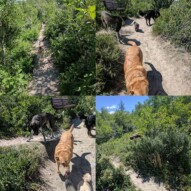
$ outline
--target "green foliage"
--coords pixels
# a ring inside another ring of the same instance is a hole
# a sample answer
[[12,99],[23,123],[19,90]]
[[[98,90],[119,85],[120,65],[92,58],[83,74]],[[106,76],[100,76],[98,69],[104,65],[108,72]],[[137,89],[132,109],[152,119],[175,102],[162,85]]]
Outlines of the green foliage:
[[152,3],[152,7],[154,10],[158,10],[162,8],[169,8],[171,5],[175,0],[164,0],[166,1],[160,0],[152,0],[153,2]]
[[[56,113],[52,106],[51,102],[51,98],[47,96],[30,96],[20,95],[18,96],[0,96],[0,110],[1,114],[0,119],[0,138],[8,138],[18,136],[28,135],[28,131],[29,123],[33,116],[40,113],[46,112],[54,114],[56,119],[56,128],[68,128],[71,119],[74,118],[79,111],[83,111],[87,114],[92,113],[95,109],[95,97],[88,96],[86,97],[82,96],[76,97],[67,97],[75,106],[71,108],[68,108],[58,111]],[[62,114],[63,110],[64,110],[64,119]]]
[[62,8],[58,10],[54,18],[51,19],[47,24],[47,28],[46,35],[50,42],[51,49],[53,53],[55,64],[59,67],[61,75],[60,80],[60,89],[62,94],[73,95],[86,94],[90,95],[95,93],[95,25],[94,21],[95,15],[95,10],[94,1],[77,1],[69,1],[71,2],[64,1],[63,5],[64,9]]
[[[108,156],[106,157],[113,158],[118,157],[125,166],[130,166],[141,175],[145,178],[155,177],[156,181],[163,182],[171,189],[177,189],[187,191],[191,189],[190,182],[191,163],[190,159],[191,155],[190,149],[191,143],[190,135],[191,129],[191,98],[188,96],[175,97],[167,96],[164,97],[160,96],[149,97],[142,105],[139,101],[131,113],[126,112],[123,107],[123,103],[119,103],[119,109],[112,114],[109,113],[106,109],[102,108],[101,112],[97,112],[97,133],[98,153],[103,157]],[[131,140],[130,137],[138,133],[142,138]],[[101,169],[107,167],[101,166],[97,167]],[[102,182],[107,180],[102,178]],[[121,134],[121,128],[123,129]]]
[[21,96],[23,95],[15,97],[11,96],[1,96],[0,99],[0,113],[1,111],[0,122],[1,126],[0,131],[0,138],[16,136],[25,135],[29,125],[29,123],[33,115],[40,113],[45,112],[55,113],[51,105],[50,98],[51,97],[42,97],[30,96],[32,97],[26,96]]
[[128,16],[139,16],[139,11],[145,11],[151,9],[152,4],[152,0],[130,0],[128,4],[127,2],[126,8],[126,11],[125,11]]
[[100,34],[96,35],[96,68],[97,76],[96,74],[97,80],[97,84],[96,88],[97,94],[102,94],[107,93],[111,94],[113,89],[118,87],[117,86],[117,80],[119,76],[123,76],[123,66],[120,62],[120,52],[119,48],[116,44],[116,41],[114,35],[106,34]]
[[95,97],[91,96],[74,96],[76,97],[72,97],[72,99],[74,102],[75,104],[76,102],[76,106],[73,110],[77,113],[80,111],[84,112],[85,114],[89,114],[95,111]]
[[163,9],[160,11],[162,16],[158,18],[156,24],[155,24],[153,29],[154,33],[159,34],[166,38],[167,38],[172,41],[175,45],[180,46],[182,46],[186,48],[186,50],[191,51],[191,23],[189,22],[191,13],[191,1],[183,0],[175,2],[169,7],[171,8],[168,9]]
[[96,189],[100,191],[104,191],[106,189],[114,191],[128,190],[129,191],[135,191],[135,189],[131,184],[128,176],[125,175],[122,168],[116,169],[113,166],[110,162],[108,158],[104,157],[102,157],[98,147],[96,154],[96,159],[97,157],[96,164],[96,178],[97,176],[96,183]]
[[172,188],[179,188],[180,190],[184,190],[184,186],[185,182],[184,178],[190,174],[191,167],[191,163],[189,159],[189,151],[190,149],[189,136],[176,129],[169,128],[165,130],[157,129],[153,129],[146,132],[145,137],[140,141],[136,142],[132,145],[130,158],[132,167],[141,174],[145,176],[153,176],[166,183]]
[[0,2],[0,43],[0,72],[1,76],[0,85],[0,95],[10,94],[11,95],[15,95],[25,91],[32,72],[34,67],[34,56],[32,52],[33,47],[32,46],[35,40],[37,39],[40,28],[40,24],[45,16],[44,15],[45,13],[48,18],[51,13],[48,12],[48,6],[52,6],[53,3],[48,2],[45,0],[41,0],[36,1],[32,0],[21,1],[9,0],[4,0]]
[[96,117],[96,123],[97,130],[96,128],[97,135],[96,140],[98,144],[100,144],[106,142],[110,139],[113,139],[121,137],[123,134],[124,133],[133,131],[134,127],[132,124],[132,120],[130,115],[124,111],[124,106],[122,101],[119,105],[119,109],[113,114],[109,114],[109,112],[105,109],[103,108],[100,114],[98,111]]
[[42,147],[38,146],[30,146],[30,147],[25,145],[25,146],[16,147],[10,148],[11,147],[0,148],[0,190],[3,191],[10,191],[8,190],[17,191],[33,190],[37,190],[41,187],[36,183],[39,182],[38,169],[40,163],[40,159],[42,154]]

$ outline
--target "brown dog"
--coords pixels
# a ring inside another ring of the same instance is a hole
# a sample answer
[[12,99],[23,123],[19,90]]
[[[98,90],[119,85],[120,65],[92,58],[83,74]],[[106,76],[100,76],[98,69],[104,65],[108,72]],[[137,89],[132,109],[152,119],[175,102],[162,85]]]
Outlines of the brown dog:
[[77,187],[77,191],[93,191],[93,190],[90,184],[91,180],[91,175],[88,173],[87,173],[83,176],[83,180],[79,182],[78,186]]
[[62,164],[65,170],[65,175],[69,175],[70,173],[70,163],[73,153],[73,137],[72,133],[74,126],[73,124],[70,129],[63,133],[58,144],[57,145],[55,149],[55,152],[54,157],[57,164],[57,172],[60,173],[59,168],[60,164]]
[[132,45],[127,51],[125,59],[124,67],[125,79],[127,89],[127,93],[130,95],[148,95],[148,86],[147,73],[143,66],[142,61],[143,63],[143,55],[141,50],[134,42],[130,41],[128,43]]

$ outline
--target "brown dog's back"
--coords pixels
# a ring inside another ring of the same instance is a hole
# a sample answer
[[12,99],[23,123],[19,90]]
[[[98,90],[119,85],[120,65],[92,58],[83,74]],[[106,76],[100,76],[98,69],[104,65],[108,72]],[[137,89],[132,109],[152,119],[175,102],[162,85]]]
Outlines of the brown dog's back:
[[58,173],[59,171],[59,164],[61,164],[66,168],[66,172],[69,173],[69,168],[70,170],[69,164],[73,154],[73,137],[72,133],[74,126],[72,125],[70,129],[63,133],[58,144],[57,145],[55,149],[55,155],[54,153],[55,160],[58,165]]
[[128,94],[135,95],[147,95],[148,93],[148,88],[147,73],[142,64],[143,60],[143,55],[141,49],[137,46],[135,42],[129,41],[128,43],[132,45],[127,51],[125,59],[124,67],[125,79]]

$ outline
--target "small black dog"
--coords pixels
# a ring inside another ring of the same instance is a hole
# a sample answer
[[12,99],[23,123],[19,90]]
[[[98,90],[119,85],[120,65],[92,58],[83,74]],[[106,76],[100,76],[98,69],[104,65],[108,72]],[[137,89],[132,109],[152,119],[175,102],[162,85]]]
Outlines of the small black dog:
[[139,30],[139,24],[138,23],[134,21],[134,24],[133,22],[135,29],[135,31],[138,32]]
[[159,11],[151,10],[149,10],[144,12],[140,11],[139,13],[142,17],[143,15],[146,21],[147,26],[151,26],[150,22],[151,18],[155,21],[157,17],[158,18],[160,15]]
[[92,138],[93,134],[92,136],[91,131],[95,125],[96,121],[96,116],[95,115],[91,115],[85,116],[83,112],[79,112],[78,114],[78,118],[79,116],[80,120],[83,120],[84,118],[85,122],[85,125],[88,131],[87,133],[89,137],[90,135]]
[[29,141],[33,138],[33,134],[38,135],[39,131],[41,131],[43,135],[44,139],[45,143],[46,142],[46,138],[43,130],[43,128],[46,124],[46,126],[51,132],[51,136],[53,139],[53,131],[55,130],[54,127],[55,122],[54,120],[54,116],[52,114],[48,113],[43,113],[35,115],[34,115],[30,123],[29,129],[31,133],[30,132],[30,136],[28,140]]
[[138,134],[136,134],[132,136],[129,138],[132,140],[139,138],[142,138],[142,136]]

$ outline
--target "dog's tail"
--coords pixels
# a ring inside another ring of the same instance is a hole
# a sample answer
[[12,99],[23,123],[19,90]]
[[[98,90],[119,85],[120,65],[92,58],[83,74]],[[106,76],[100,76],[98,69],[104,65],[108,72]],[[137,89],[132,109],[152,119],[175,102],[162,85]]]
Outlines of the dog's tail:
[[69,191],[76,191],[76,189],[73,184],[73,183],[70,179],[66,179],[65,182],[66,190]]
[[128,45],[129,44],[133,46],[134,46],[138,45],[136,43],[132,41],[128,41]]
[[73,123],[69,130],[71,132],[72,132],[74,128],[74,124]]
[[88,173],[86,173],[83,177],[84,182],[86,182],[90,183],[91,181],[91,175]]

